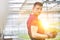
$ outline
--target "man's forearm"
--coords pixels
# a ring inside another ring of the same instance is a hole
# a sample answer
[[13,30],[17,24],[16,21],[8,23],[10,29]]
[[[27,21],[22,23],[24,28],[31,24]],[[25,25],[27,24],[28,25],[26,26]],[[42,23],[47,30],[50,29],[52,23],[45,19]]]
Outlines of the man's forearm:
[[37,39],[42,38],[48,38],[48,35],[44,34],[35,33],[31,35],[35,38],[39,38]]

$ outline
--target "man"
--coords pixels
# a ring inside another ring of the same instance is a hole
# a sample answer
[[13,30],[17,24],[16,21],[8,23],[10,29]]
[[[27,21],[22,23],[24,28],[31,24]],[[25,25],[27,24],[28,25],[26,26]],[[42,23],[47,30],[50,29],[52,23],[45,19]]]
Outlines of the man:
[[41,13],[43,4],[39,2],[36,2],[33,7],[32,9],[32,13],[31,13],[29,18],[27,22],[28,33],[31,39],[32,40],[45,40],[47,38],[52,38],[55,37],[51,34],[53,33],[45,34],[44,30],[42,26],[39,22],[38,17],[40,14]]

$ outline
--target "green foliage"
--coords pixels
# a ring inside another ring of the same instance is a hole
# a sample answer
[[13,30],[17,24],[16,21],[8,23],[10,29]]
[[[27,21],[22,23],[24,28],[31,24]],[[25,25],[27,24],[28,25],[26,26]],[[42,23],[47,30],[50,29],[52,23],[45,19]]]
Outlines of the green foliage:
[[18,36],[18,37],[24,39],[25,40],[29,40],[30,39],[28,35],[29,34],[21,34],[19,35]]

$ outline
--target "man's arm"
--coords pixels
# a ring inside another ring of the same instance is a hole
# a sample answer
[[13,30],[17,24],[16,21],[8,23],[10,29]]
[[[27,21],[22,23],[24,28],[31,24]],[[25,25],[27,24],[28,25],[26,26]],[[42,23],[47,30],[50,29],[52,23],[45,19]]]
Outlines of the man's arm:
[[31,26],[31,34],[33,38],[39,38],[37,39],[42,38],[48,38],[48,35],[45,34],[41,34],[37,33],[38,29],[38,27],[36,26]]

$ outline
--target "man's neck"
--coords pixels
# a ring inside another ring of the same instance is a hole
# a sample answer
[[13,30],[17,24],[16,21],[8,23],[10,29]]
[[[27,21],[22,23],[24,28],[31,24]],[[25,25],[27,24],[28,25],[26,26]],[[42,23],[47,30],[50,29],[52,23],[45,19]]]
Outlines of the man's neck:
[[31,13],[35,16],[37,17],[39,16],[34,13]]

